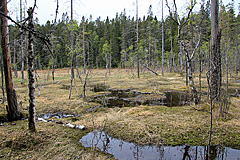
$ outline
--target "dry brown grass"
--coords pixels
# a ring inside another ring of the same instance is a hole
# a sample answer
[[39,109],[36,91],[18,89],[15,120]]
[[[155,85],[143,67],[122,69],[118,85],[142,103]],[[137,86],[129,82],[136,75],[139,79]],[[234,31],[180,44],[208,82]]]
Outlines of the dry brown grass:
[[[92,112],[84,113],[90,108],[99,105],[95,103],[88,103],[82,98],[83,90],[83,85],[77,77],[76,84],[79,94],[78,96],[75,87],[73,87],[71,99],[68,99],[70,82],[70,75],[67,69],[63,69],[55,71],[55,83],[52,85],[51,72],[47,81],[47,71],[38,71],[39,78],[38,82],[41,87],[41,95],[37,96],[38,90],[36,87],[36,114],[60,112],[77,115],[85,113],[82,117],[62,119],[62,121],[74,124],[81,124],[86,126],[88,130],[84,132],[66,128],[52,122],[48,123],[36,122],[38,132],[34,134],[27,133],[27,121],[18,121],[16,125],[10,125],[0,126],[1,147],[0,158],[11,159],[77,159],[93,159],[91,149],[87,149],[81,146],[78,142],[79,139],[93,128]],[[164,106],[151,106],[139,105],[141,106],[131,107],[99,108],[94,110],[94,128],[102,128],[107,120],[105,128],[107,133],[114,137],[141,144],[150,144],[179,145],[183,144],[196,145],[206,145],[208,141],[209,121],[210,117],[208,113],[195,110],[190,106],[176,107],[171,108]],[[161,93],[168,90],[190,91],[190,88],[185,86],[185,78],[175,73],[166,73],[164,77],[147,72],[138,79],[136,74],[129,70],[126,73],[124,69],[112,69],[111,74],[106,77],[105,75],[106,71],[102,69],[92,69],[88,80],[86,94],[88,98],[102,93],[95,93],[90,90],[91,86],[98,84],[104,84],[112,88],[123,89],[131,88],[143,92],[148,92]],[[229,105],[230,106],[229,113],[225,118],[219,118],[217,107],[214,111],[213,133],[212,144],[221,144],[240,148],[239,130],[240,126],[240,98],[231,98]],[[21,111],[27,115],[28,97],[28,90],[27,85],[20,85],[21,78],[15,78],[14,81],[16,90]],[[193,108],[209,110],[210,106],[207,102],[207,97],[203,95],[202,102]],[[112,158],[98,151],[94,155],[95,159],[105,159]],[[5,107],[6,103],[0,106],[0,115],[6,115]],[[240,84],[232,80],[230,88],[240,88]],[[203,86],[202,91],[207,92],[207,86],[206,79],[202,79]],[[195,78],[196,86],[199,79]],[[82,79],[85,80],[85,75],[82,75]]]

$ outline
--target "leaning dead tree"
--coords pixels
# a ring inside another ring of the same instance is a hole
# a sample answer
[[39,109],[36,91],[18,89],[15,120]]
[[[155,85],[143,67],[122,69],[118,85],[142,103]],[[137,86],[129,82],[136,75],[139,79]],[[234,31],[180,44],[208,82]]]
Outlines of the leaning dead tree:
[[[172,17],[171,17],[174,22],[178,25],[178,34],[177,36],[186,55],[187,72],[188,76],[189,84],[193,95],[194,103],[197,104],[199,103],[198,93],[196,87],[194,83],[192,69],[192,62],[196,52],[200,43],[200,38],[201,36],[199,32],[199,36],[198,41],[196,44],[194,49],[192,51],[190,47],[187,47],[190,45],[184,40],[182,40],[181,35],[181,31],[183,27],[187,24],[188,20],[190,20],[190,16],[193,9],[196,3],[194,3],[190,6],[189,11],[187,17],[184,21],[181,21],[177,11],[176,1],[174,0],[173,0],[175,12],[174,14],[176,15],[176,19],[175,19]],[[166,4],[169,10],[170,16],[171,14],[171,10],[168,4],[168,1],[166,0]]]
[[1,16],[0,14],[1,24],[1,41],[3,57],[4,70],[5,80],[6,89],[8,105],[6,106],[7,110],[7,115],[8,121],[12,121],[17,120],[21,118],[21,114],[17,103],[17,99],[16,92],[14,88],[13,81],[12,73],[11,60],[9,46],[9,45],[8,24],[6,16],[3,16],[8,14],[7,7],[7,0],[1,0],[0,3],[0,8]]

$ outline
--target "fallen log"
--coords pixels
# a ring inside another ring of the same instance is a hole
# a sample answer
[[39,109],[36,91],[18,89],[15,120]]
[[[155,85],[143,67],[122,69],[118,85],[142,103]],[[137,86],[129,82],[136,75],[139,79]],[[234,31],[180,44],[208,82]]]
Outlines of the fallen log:
[[144,65],[143,66],[145,67],[150,71],[157,75],[160,75],[154,71],[150,68]]

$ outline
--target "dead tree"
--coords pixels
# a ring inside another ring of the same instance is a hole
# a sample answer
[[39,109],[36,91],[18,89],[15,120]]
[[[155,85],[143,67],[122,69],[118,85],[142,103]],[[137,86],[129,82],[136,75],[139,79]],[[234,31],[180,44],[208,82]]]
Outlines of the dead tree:
[[[21,43],[20,41],[21,45],[20,43],[21,47],[21,73],[22,79],[21,84],[24,84],[24,61],[25,57],[24,59],[25,55],[24,57],[23,41],[23,35],[22,34],[20,35]],[[22,0],[20,0],[20,23],[22,20]]]
[[[209,140],[208,144],[210,148],[211,142],[212,131],[213,115],[213,102],[218,102],[216,101],[220,102],[221,90],[221,76],[222,78],[221,71],[221,60],[220,49],[221,31],[219,25],[219,4],[218,0],[211,0],[211,47],[210,64],[210,68],[207,75],[208,83],[210,91],[210,101],[211,105],[210,118]],[[208,154],[210,157],[210,149],[208,149]],[[221,106],[220,103],[219,104],[219,106]]]
[[138,78],[140,78],[139,62],[139,37],[138,22],[138,0],[136,0],[136,18],[137,24],[136,25],[137,29],[136,33],[137,31],[137,70]]
[[71,22],[71,27],[72,27],[70,32],[71,40],[71,50],[70,48],[71,52],[70,50],[71,54],[71,80],[69,94],[69,100],[71,97],[72,85],[73,79],[75,83],[75,87],[77,91],[75,78],[74,71],[74,61],[73,63],[74,59],[74,52],[73,43],[74,39],[73,35],[74,37],[73,32],[74,28],[73,27],[73,0],[71,0],[71,20],[70,24]]
[[211,54],[210,61],[211,59],[210,66],[210,70],[211,84],[212,92],[210,93],[213,100],[217,100],[218,101],[220,100],[221,92],[221,76],[222,78],[221,71],[221,60],[220,47],[221,31],[219,28],[219,12],[219,2],[216,0],[211,0]]
[[[195,4],[192,4],[188,13],[186,20],[185,19],[182,23],[181,21],[177,11],[177,7],[175,1],[176,0],[173,0],[174,4],[175,12],[177,19],[175,19],[172,17],[171,17],[174,22],[177,23],[178,27],[178,38],[180,42],[182,45],[184,52],[185,50],[186,58],[186,64],[189,82],[190,87],[192,91],[194,102],[196,104],[200,103],[199,102],[198,93],[196,87],[194,83],[192,71],[192,62],[197,49],[200,43],[200,33],[199,35],[199,39],[195,47],[192,51],[189,52],[186,41],[181,41],[181,30],[187,23],[190,17],[190,15],[192,11]],[[166,4],[169,10],[170,15],[171,15],[171,11],[169,6],[168,5],[168,1],[166,0]]]
[[86,72],[86,62],[85,58],[86,60],[85,49],[85,18],[84,15],[82,20],[83,24],[83,69],[84,75]]
[[16,60],[16,39],[14,39],[14,44],[13,51],[14,57],[13,57],[14,71],[15,77],[18,77],[17,69]]
[[9,46],[9,42],[8,27],[7,29],[8,25],[7,19],[3,14],[6,15],[8,14],[7,7],[7,0],[1,0],[0,3],[0,10],[2,14],[1,15],[0,14],[1,24],[1,41],[3,57],[4,69],[5,81],[7,96],[8,105],[6,106],[8,115],[7,116],[9,121],[12,121],[17,120],[21,118],[21,114],[17,103],[17,98],[16,93],[14,89],[12,73],[11,60]]
[[163,0],[162,1],[162,76],[164,76],[164,26],[163,13]]
[[2,98],[2,103],[3,105],[5,101],[5,97],[4,84],[4,79],[3,68],[3,64],[2,59],[3,59],[1,56],[0,60],[1,74],[1,81],[2,83],[1,88],[3,97]]
[[[34,67],[33,63],[34,61],[33,44],[33,36],[31,32],[32,31],[29,31],[28,36],[28,77],[29,85],[28,83],[29,91],[29,116],[28,121],[29,129],[31,132],[35,132],[36,131],[35,124],[35,88],[34,71]],[[28,26],[29,30],[33,30],[34,29],[33,20],[33,9],[30,7],[28,11],[29,21]]]

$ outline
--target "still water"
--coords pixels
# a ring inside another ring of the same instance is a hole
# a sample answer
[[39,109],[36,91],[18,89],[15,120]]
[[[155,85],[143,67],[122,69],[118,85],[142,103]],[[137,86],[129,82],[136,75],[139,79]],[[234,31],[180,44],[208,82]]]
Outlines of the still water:
[[[188,160],[192,159],[197,160],[203,160],[207,159],[207,146],[173,146],[175,147],[167,146],[143,146],[137,145],[133,143],[126,142],[122,140],[110,137],[106,133],[97,131],[91,132],[84,136],[82,138],[79,142],[85,147],[95,147],[110,154],[114,155],[115,158],[121,160],[181,160]],[[240,150],[229,148],[227,147],[215,146],[210,147],[211,151],[211,159],[222,160],[240,160]]]

